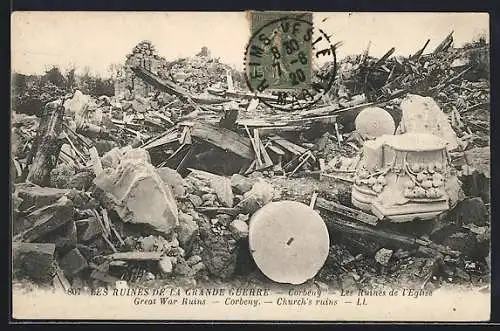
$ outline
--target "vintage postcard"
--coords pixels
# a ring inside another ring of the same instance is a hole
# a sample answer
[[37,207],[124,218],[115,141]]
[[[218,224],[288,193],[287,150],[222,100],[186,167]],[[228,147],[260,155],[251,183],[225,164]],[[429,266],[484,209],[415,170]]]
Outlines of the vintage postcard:
[[19,320],[292,321],[484,321],[490,320],[490,34],[488,13],[395,13],[242,11],[238,12],[16,12],[12,14],[11,153],[12,235],[11,294],[14,320]]

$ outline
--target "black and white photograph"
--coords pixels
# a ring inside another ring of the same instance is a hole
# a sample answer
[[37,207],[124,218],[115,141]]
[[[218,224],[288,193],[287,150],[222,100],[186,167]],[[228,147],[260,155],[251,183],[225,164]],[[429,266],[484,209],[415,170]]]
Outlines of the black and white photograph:
[[82,12],[17,11],[11,15],[11,153],[10,157],[12,317],[18,319],[201,321],[488,321],[490,317],[491,266],[490,233],[490,19],[488,13],[248,11],[232,12]]

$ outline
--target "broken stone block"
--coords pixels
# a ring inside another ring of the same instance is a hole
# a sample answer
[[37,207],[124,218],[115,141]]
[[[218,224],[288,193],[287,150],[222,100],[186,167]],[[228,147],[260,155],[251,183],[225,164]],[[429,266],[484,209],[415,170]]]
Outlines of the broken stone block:
[[198,224],[194,221],[192,216],[181,211],[179,214],[179,224],[177,234],[178,232],[178,239],[180,244],[183,248],[188,249],[193,239],[193,237],[198,230]]
[[383,266],[387,266],[389,264],[389,260],[390,260],[393,254],[393,250],[387,249],[385,248],[381,248],[375,255],[375,257],[374,257],[377,262]]
[[25,219],[28,224],[24,229],[18,229],[22,231],[28,227],[30,227],[21,234],[24,242],[32,242],[49,233],[57,229],[73,219],[73,203],[65,195],[54,203],[36,210],[26,216]]
[[168,234],[178,225],[178,209],[172,192],[168,186],[164,184],[154,167],[151,165],[148,152],[141,149],[129,149],[123,154],[118,167],[111,169],[105,169],[94,181],[96,186],[108,193],[115,203],[119,205],[126,206],[131,213],[131,217],[127,217],[123,220],[128,222],[147,225],[153,228],[154,230]]
[[408,222],[417,218],[428,220],[449,209],[449,197],[446,190],[446,186],[449,180],[456,177],[445,171],[449,166],[446,156],[446,141],[434,135],[421,133],[406,133],[399,135],[386,135],[365,143],[363,149],[363,156],[356,171],[355,183],[352,187],[352,202],[356,207],[371,212],[380,219],[387,218],[394,222]]
[[247,192],[251,190],[254,182],[254,180],[248,178],[242,175],[238,174],[234,174],[231,178],[231,186],[235,194],[240,194],[242,195]]
[[236,240],[244,239],[244,238],[248,237],[248,224],[242,220],[236,219],[230,224],[229,228]]
[[21,210],[25,210],[33,206],[37,208],[43,207],[54,203],[70,191],[66,189],[60,189],[56,188],[35,186],[35,185],[23,183],[16,185],[15,189],[18,196],[23,200],[17,209]]
[[36,243],[12,242],[13,274],[16,277],[26,277],[38,282],[50,284],[55,276],[56,270],[56,265],[54,257],[55,249],[55,245],[50,243]]
[[378,107],[369,107],[362,110],[357,116],[355,120],[355,124],[356,130],[364,139],[373,139],[380,136],[387,134],[392,135],[395,131],[395,125],[393,117],[389,113],[383,109]]
[[135,251],[133,252],[122,252],[114,253],[108,256],[112,260],[135,261],[157,261],[161,260],[161,258],[162,252],[143,252]]
[[254,260],[261,271],[270,279],[280,283],[301,284],[314,277],[323,266],[328,256],[330,243],[328,230],[325,223],[319,214],[307,205],[293,201],[279,201],[270,203],[258,210],[250,219],[249,230],[249,247]]
[[71,278],[75,276],[82,271],[88,268],[88,263],[84,256],[80,252],[77,247],[70,251],[62,258],[60,262],[60,266],[66,276]]
[[402,111],[402,117],[397,131],[400,133],[427,133],[440,137],[446,141],[448,150],[452,150],[458,148],[459,145],[457,136],[448,120],[447,115],[441,110],[436,102],[430,97],[424,97],[417,95],[409,94],[401,103],[400,107]]
[[76,247],[77,241],[77,230],[76,225],[74,221],[70,221],[57,230],[50,233],[39,239],[39,242],[48,243],[53,243],[56,245],[56,249],[59,254],[63,254],[72,249]]
[[455,208],[451,212],[450,218],[454,219],[457,225],[472,224],[479,226],[483,226],[489,224],[488,211],[482,199],[478,197],[474,198],[470,198],[459,202]]
[[176,197],[180,197],[186,194],[185,184],[186,185],[185,181],[182,177],[176,170],[166,167],[156,169],[163,182],[168,185],[169,185],[172,191]]
[[78,242],[87,242],[93,239],[103,233],[103,229],[101,224],[99,220],[95,217],[90,218],[76,221],[77,226],[78,230]]
[[173,270],[173,266],[171,257],[167,256],[165,256],[159,261],[158,262],[158,266],[161,271],[162,272],[166,274],[171,274]]
[[241,208],[246,213],[252,214],[262,207],[268,203],[273,199],[274,189],[272,185],[263,180],[259,180],[253,185],[252,189],[244,194],[244,199],[236,206]]

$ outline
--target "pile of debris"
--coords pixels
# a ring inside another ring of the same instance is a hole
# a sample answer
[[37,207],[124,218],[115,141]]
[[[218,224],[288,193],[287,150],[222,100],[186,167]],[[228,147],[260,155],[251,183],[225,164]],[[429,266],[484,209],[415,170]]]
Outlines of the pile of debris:
[[188,277],[192,283],[195,276],[206,277],[206,272],[213,276],[227,278],[234,273],[241,243],[248,235],[248,218],[259,208],[273,199],[273,187],[261,179],[251,179],[238,175],[228,178],[193,169],[189,176],[182,178],[176,171],[166,167],[154,168],[149,162],[149,155],[145,149],[133,149],[129,146],[124,148],[115,148],[95,160],[93,172],[85,182],[78,182],[69,174],[61,188],[43,187],[27,183],[16,184],[14,188],[14,269],[16,277],[27,277],[36,281],[53,283],[67,290],[70,286],[91,287],[115,285],[117,281],[124,280],[130,283],[158,280],[168,281],[176,277]]
[[169,78],[182,87],[194,93],[203,93],[210,87],[220,89],[229,89],[226,80],[226,75],[232,75],[233,71],[231,67],[224,64],[220,63],[218,58],[211,57],[210,54],[202,50],[199,54],[193,57],[179,59],[167,64],[164,71],[158,73],[161,78]]
[[[457,54],[448,40],[432,54],[423,55],[423,50],[406,59],[391,58],[391,52],[381,59],[370,59],[367,54],[343,64],[332,102],[319,105],[314,109],[286,112],[267,108],[250,92],[235,88],[230,70],[203,52],[194,58],[174,62],[166,70],[160,57],[153,56],[160,64],[131,66],[129,77],[141,90],[125,89],[114,97],[93,98],[78,92],[43,101],[35,117],[14,112],[12,160],[14,246],[14,276],[63,287],[123,286],[123,281],[132,284],[173,283],[190,284],[221,279],[231,283],[236,277],[254,277],[256,268],[248,248],[249,224],[254,213],[271,201],[289,200],[303,202],[320,213],[328,228],[331,252],[315,280],[337,288],[372,288],[392,282],[413,282],[423,287],[436,286],[443,282],[482,284],[489,282],[490,203],[489,136],[489,82],[482,77],[481,56],[463,65],[469,70],[458,69]],[[380,136],[406,133],[428,133],[444,139],[451,172],[457,178],[448,210],[431,220],[396,223],[359,210],[352,204],[351,191],[358,174],[365,144]],[[154,51],[147,43],[138,49],[136,58],[147,59]],[[477,47],[466,50],[477,55]]]

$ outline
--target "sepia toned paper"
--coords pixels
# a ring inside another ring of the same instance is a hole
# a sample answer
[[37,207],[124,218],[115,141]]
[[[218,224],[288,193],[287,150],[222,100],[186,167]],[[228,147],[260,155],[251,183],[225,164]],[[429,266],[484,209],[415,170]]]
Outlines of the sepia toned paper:
[[[487,13],[243,12],[16,12],[12,14],[11,50],[12,74],[11,180],[12,184],[12,316],[14,320],[295,321],[368,321],[473,322],[490,320],[489,111],[489,17]],[[298,209],[272,210],[273,204],[284,199],[302,204]],[[383,110],[364,120],[358,114],[372,106]],[[416,185],[395,179],[407,170]],[[410,134],[433,136],[417,145]],[[374,202],[365,202],[366,194],[374,196]]]

